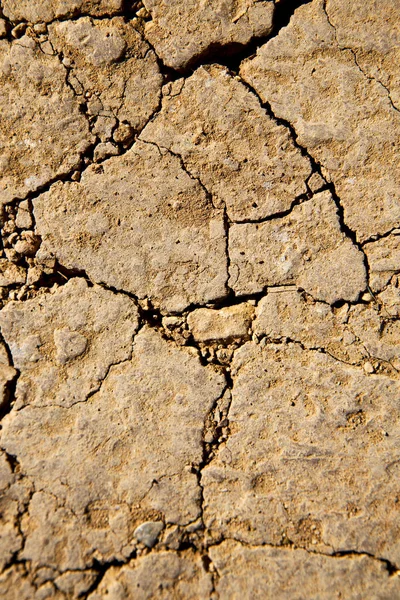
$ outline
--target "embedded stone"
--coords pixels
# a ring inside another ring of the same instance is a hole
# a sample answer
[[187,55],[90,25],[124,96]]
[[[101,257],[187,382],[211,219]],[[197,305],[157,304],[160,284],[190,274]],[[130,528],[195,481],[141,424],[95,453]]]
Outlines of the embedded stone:
[[134,532],[134,536],[139,542],[143,543],[146,547],[151,548],[155,545],[160,534],[164,527],[163,522],[159,521],[150,522],[143,523],[136,528]]

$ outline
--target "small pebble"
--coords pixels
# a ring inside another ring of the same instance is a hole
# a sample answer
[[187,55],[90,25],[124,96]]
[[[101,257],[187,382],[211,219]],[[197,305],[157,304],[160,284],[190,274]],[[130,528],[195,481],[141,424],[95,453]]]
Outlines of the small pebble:
[[2,38],[6,37],[7,33],[6,21],[4,19],[0,19],[0,38]]
[[164,527],[163,522],[159,521],[151,521],[143,523],[136,528],[133,534],[137,541],[142,543],[149,548],[153,548],[156,543],[159,536]]
[[367,374],[371,374],[375,372],[374,366],[369,362],[365,362],[363,368],[364,366],[364,369]]

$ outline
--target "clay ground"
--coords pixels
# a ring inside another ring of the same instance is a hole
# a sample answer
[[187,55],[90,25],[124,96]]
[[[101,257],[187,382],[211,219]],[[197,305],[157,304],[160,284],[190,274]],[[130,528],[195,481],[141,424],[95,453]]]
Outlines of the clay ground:
[[108,600],[399,599],[400,593],[400,24],[398,0],[142,0],[0,0],[0,213],[2,241],[0,263],[0,596],[8,600]]

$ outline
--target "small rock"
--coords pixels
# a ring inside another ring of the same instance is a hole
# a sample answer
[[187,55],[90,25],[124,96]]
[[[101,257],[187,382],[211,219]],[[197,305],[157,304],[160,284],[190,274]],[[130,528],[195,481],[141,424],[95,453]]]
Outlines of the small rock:
[[38,282],[41,278],[43,274],[42,268],[38,267],[32,267],[28,269],[27,279],[26,281],[27,285],[32,285]]
[[173,550],[179,550],[180,545],[182,537],[181,531],[178,526],[174,526],[166,531],[164,536],[163,543],[169,548]]
[[4,19],[0,19],[0,38],[2,38],[6,37],[7,33],[6,21]]
[[35,33],[40,34],[45,34],[47,31],[47,27],[45,23],[38,23],[33,26]]
[[363,366],[366,373],[371,374],[375,372],[374,366],[369,362],[365,362]]
[[36,235],[30,231],[23,231],[21,235],[20,239],[15,245],[15,251],[23,255],[29,256],[33,256],[36,252],[40,245],[40,237]]
[[21,37],[22,37],[26,30],[27,26],[27,24],[25,23],[20,23],[12,29],[11,33],[13,37],[17,39]]
[[139,9],[136,14],[139,18],[147,18],[151,15],[145,7],[143,7]]
[[75,181],[79,182],[81,177],[81,175],[80,171],[75,171],[72,175],[71,177],[72,181]]
[[33,221],[31,213],[29,209],[29,201],[22,201],[19,205],[17,214],[15,222],[16,226],[21,229],[30,229],[33,225]]
[[188,317],[188,324],[195,339],[203,342],[215,340],[230,340],[236,338],[249,338],[248,332],[254,312],[254,307],[247,303],[244,303],[224,308],[219,310],[209,309],[198,309],[193,311]]
[[310,189],[313,193],[315,193],[321,189],[324,185],[326,183],[321,176],[317,173],[313,173],[308,181],[308,185]]
[[143,523],[136,528],[134,532],[134,536],[139,542],[143,543],[146,547],[151,548],[156,544],[159,535],[164,527],[164,524],[160,521],[150,521]]
[[119,125],[119,126],[116,130],[113,135],[114,141],[118,143],[125,143],[129,141],[133,136],[134,132],[131,126],[127,124],[123,123]]
[[114,156],[119,154],[119,150],[115,145],[110,142],[102,143],[97,145],[94,151],[94,161],[97,162],[103,160],[109,156]]
[[162,324],[164,328],[171,329],[177,327],[182,324],[182,319],[179,317],[172,316],[168,317],[164,317],[162,320]]

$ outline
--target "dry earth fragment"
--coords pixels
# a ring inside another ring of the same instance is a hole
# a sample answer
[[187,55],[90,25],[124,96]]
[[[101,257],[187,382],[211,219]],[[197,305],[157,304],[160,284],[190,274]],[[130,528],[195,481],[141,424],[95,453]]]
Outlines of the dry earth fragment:
[[187,319],[189,327],[195,340],[202,342],[221,340],[228,342],[237,339],[244,339],[249,337],[249,331],[254,313],[254,307],[248,303],[241,303],[243,304],[234,305],[217,310],[204,308],[195,310],[189,314]]
[[[126,560],[135,548],[134,531],[139,524],[148,521],[163,521],[184,526],[200,517],[200,492],[194,468],[202,461],[202,433],[206,415],[225,387],[224,377],[209,367],[202,367],[198,359],[185,350],[176,348],[162,339],[158,333],[150,329],[145,329],[136,335],[132,357],[111,368],[99,391],[83,402],[76,403],[69,408],[54,405],[28,406],[5,416],[0,444],[11,454],[17,456],[23,473],[35,481],[35,490],[21,524],[26,542],[20,556],[33,562],[33,567],[49,566],[60,571],[90,567],[94,558],[103,561]],[[47,326],[51,327],[51,315]]]
[[253,323],[253,330],[259,337],[264,336],[271,340],[292,340],[300,343],[309,349],[322,349],[340,360],[355,363],[368,358],[368,353],[347,324],[349,317],[347,306],[333,310],[328,304],[314,301],[299,292],[282,288],[277,292],[272,287],[260,301],[256,310],[256,317]]
[[213,65],[200,68],[190,77],[165,87],[161,111],[142,133],[141,138],[167,148],[181,157],[189,172],[200,179],[217,204],[226,207],[229,218],[233,221],[257,220],[290,209],[295,198],[307,192],[305,180],[311,175],[310,163],[295,146],[286,128],[275,123],[266,113],[255,96],[223,67]]
[[274,9],[274,5],[272,1],[242,0],[215,0],[211,2],[199,2],[195,0],[144,0],[143,4],[150,13],[152,18],[146,23],[145,34],[161,59],[166,65],[175,69],[182,69],[201,56],[211,51],[224,46],[240,47],[248,42],[253,38],[268,35],[272,29],[272,21]]
[[211,576],[205,570],[199,555],[188,551],[178,554],[167,552],[161,552],[143,557],[121,568],[115,567],[110,569],[106,574],[97,590],[89,596],[88,600],[116,600],[120,598],[127,600],[168,600],[172,598],[181,600],[205,600],[211,597],[212,587]]
[[310,551],[329,553],[345,551],[364,552],[399,564],[400,556],[399,480],[398,476],[400,423],[398,409],[400,382],[387,376],[373,375],[366,377],[363,369],[346,365],[320,352],[304,350],[297,344],[267,344],[262,346],[249,342],[235,352],[231,370],[234,383],[229,418],[230,437],[219,448],[217,455],[201,473],[204,492],[204,514],[206,525],[217,540],[231,538],[250,544],[266,544],[279,545],[289,541]]
[[162,78],[158,68],[155,54],[134,28],[119,17],[108,20],[94,20],[87,17],[74,21],[56,22],[49,27],[49,40],[58,53],[62,53],[64,62],[70,70],[69,80],[78,95],[90,96],[88,103],[88,114],[97,117],[94,130],[103,140],[109,138],[118,121],[129,125],[135,130],[140,130],[157,108],[161,91]]
[[220,600],[262,600],[275,597],[281,600],[303,600],[307,598],[318,600],[332,600],[338,598],[347,598],[353,600],[362,600],[366,598],[377,600],[389,600],[400,595],[400,581],[398,577],[390,577],[385,565],[367,556],[348,556],[334,558],[327,556],[310,553],[300,549],[294,550],[286,548],[259,548],[245,547],[238,543],[228,541],[210,549],[211,558],[219,574],[219,580],[216,587]]
[[132,351],[132,340],[138,326],[138,313],[135,303],[127,296],[118,296],[97,286],[89,288],[84,279],[74,279],[51,294],[42,295],[24,302],[11,302],[0,313],[0,326],[13,358],[15,367],[21,371],[16,390],[16,409],[27,404],[39,405],[56,405],[68,407],[75,403],[84,401],[89,394],[97,390],[112,364],[128,359]]
[[230,272],[229,284],[238,295],[251,294],[262,291],[266,286],[289,284],[296,284],[317,299],[332,303],[341,300],[355,301],[366,286],[366,274],[363,254],[341,230],[337,208],[329,192],[323,192],[318,194],[311,200],[294,207],[289,215],[261,223],[235,224],[230,227],[229,238]]
[[66,72],[57,57],[44,54],[37,43],[30,37],[24,36],[10,44],[5,40],[0,40],[0,199],[2,203],[10,202],[15,198],[24,198],[28,193],[36,190],[56,177],[68,173],[79,165],[82,156],[92,140],[85,117],[79,112],[79,103],[65,82]]
[[137,142],[124,156],[111,158],[100,167],[94,166],[85,171],[79,183],[59,183],[52,186],[50,191],[35,200],[35,213],[38,233],[42,236],[41,257],[54,255],[60,263],[71,269],[85,270],[91,279],[134,294],[141,298],[148,298],[167,312],[180,311],[190,304],[201,304],[226,296],[227,265],[225,236],[222,211],[213,208],[200,185],[182,169],[179,159],[165,151],[161,152],[153,145]]
[[[398,287],[394,287],[390,286],[385,293],[375,297],[374,301],[366,305],[362,304],[353,306],[349,312],[348,319],[349,327],[361,342],[370,356],[391,366],[400,373],[400,321],[398,320],[400,303],[400,293]],[[389,304],[394,301],[394,306]]]
[[345,305],[334,309],[325,303],[315,302],[296,291],[282,290],[278,293],[271,289],[260,301],[256,310],[256,317],[253,324],[253,330],[259,337],[266,336],[268,340],[295,341],[310,349],[322,349],[340,361],[368,365],[370,358],[381,369],[393,367],[391,374],[396,376],[396,371],[400,371],[400,350],[398,342],[400,334],[399,314],[400,294],[399,288],[393,285],[388,287],[385,293],[369,298],[369,302],[361,303],[353,306]]
[[[316,0],[297,9],[288,26],[258,50],[256,57],[243,62],[240,74],[257,92],[263,101],[270,104],[275,115],[290,122],[298,135],[298,141],[322,164],[325,177],[333,181],[344,208],[345,223],[357,234],[359,241],[364,241],[374,235],[387,232],[400,224],[400,168],[400,112],[394,108],[386,90],[379,82],[364,74],[357,64],[352,50],[339,47],[335,30],[328,20],[323,0]],[[364,30],[357,44],[362,47],[368,30],[373,28],[375,38],[375,20],[365,29],[361,23],[354,28],[350,17],[340,31],[352,30],[352,38],[358,37],[357,30]],[[386,25],[385,41],[388,45],[387,32],[393,26],[396,30],[397,12],[393,7],[392,15],[396,22]],[[369,2],[359,13],[364,16],[373,10]],[[345,12],[358,11],[353,5],[343,2]],[[380,5],[375,5],[377,15],[381,10]]]
[[2,8],[5,16],[13,22],[24,21],[31,23],[35,23],[50,22],[61,17],[75,17],[81,14],[89,14],[93,16],[111,15],[120,12],[123,6],[123,0],[2,0]]
[[363,248],[368,260],[370,276],[369,279],[369,284],[373,292],[379,292],[388,284],[390,280],[396,273],[400,272],[400,231],[389,236],[376,241],[365,244]]

